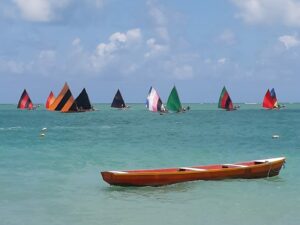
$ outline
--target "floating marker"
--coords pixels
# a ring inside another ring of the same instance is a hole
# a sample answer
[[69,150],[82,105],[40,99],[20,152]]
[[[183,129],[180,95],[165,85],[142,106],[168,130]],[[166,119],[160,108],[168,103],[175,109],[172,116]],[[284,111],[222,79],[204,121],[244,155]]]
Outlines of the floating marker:
[[46,131],[48,129],[45,127],[40,130],[42,131]]
[[277,139],[281,136],[274,134],[276,135],[272,135],[272,139]]

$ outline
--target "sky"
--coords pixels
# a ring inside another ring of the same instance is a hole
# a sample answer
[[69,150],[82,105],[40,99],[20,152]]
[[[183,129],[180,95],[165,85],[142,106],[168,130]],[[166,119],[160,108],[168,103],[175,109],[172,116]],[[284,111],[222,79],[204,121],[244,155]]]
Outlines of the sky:
[[233,102],[261,102],[267,89],[274,87],[276,91],[279,102],[300,102],[299,88],[300,78],[298,74],[300,70],[300,0],[212,0],[208,1],[190,0],[58,0],[0,0],[0,103],[17,103],[25,87],[34,103],[44,103],[51,90],[57,95],[65,82],[67,81],[75,98],[82,88],[86,88],[92,103],[110,103],[119,87],[126,102],[145,102],[150,85],[157,89],[163,101],[165,103],[172,88],[175,84],[182,102],[200,103],[207,102],[217,102],[224,84],[231,95]]

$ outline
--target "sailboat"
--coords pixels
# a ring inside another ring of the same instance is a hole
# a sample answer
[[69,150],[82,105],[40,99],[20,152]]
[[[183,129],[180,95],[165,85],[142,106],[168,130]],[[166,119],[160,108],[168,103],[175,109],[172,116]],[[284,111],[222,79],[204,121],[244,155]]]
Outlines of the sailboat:
[[55,97],[52,91],[51,91],[47,99],[45,106],[46,109],[49,109],[50,105],[54,102],[55,98]]
[[77,106],[78,111],[83,112],[88,111],[92,111],[94,110],[91,104],[87,93],[85,88],[83,88],[83,89],[79,95],[75,100],[75,102]]
[[264,97],[263,103],[262,106],[267,109],[278,109],[283,107],[285,106],[280,106],[278,103],[276,95],[274,88],[272,88],[271,91],[268,89]]
[[127,107],[121,94],[120,90],[118,89],[115,95],[112,104],[111,102],[111,107],[115,108],[119,108],[120,109],[125,108]]
[[271,92],[271,96],[275,103],[274,104],[274,108],[280,108],[281,107],[278,103],[275,90],[276,89],[272,88],[270,94]]
[[167,108],[169,111],[176,112],[181,112],[185,111],[183,107],[182,106],[181,102],[179,98],[177,90],[175,86],[175,84],[168,98],[167,104]]
[[162,102],[162,101],[157,91],[151,86],[149,91],[148,94],[146,102],[146,107],[147,107],[149,111],[156,112],[167,112],[165,107]]
[[74,112],[78,111],[78,109],[76,103],[67,83],[65,83],[61,91],[57,97],[54,101],[49,107],[48,109],[52,111],[70,112]]
[[234,107],[232,101],[228,92],[226,89],[226,87],[224,86],[220,95],[218,106],[218,108],[226,109],[228,111],[236,110],[237,107]]
[[18,103],[18,104],[17,108],[22,109],[26,109],[31,110],[37,108],[35,107],[34,106],[25,88],[22,94]]

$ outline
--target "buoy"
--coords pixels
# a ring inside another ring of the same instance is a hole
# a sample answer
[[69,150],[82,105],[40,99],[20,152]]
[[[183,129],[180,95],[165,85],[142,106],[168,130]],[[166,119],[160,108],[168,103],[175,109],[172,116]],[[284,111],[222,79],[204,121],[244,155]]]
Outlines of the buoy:
[[42,136],[42,137],[46,135],[43,133],[41,133],[40,136]]
[[45,127],[41,129],[43,130],[41,131],[46,131],[48,129]]
[[281,136],[274,134],[276,135],[272,135],[272,138],[275,139],[277,139]]

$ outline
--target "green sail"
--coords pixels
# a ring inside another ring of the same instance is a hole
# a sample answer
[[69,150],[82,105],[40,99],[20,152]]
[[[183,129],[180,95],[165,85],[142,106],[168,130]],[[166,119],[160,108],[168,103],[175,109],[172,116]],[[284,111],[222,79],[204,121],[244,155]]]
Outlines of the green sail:
[[177,91],[175,86],[174,86],[170,94],[167,102],[167,106],[168,110],[176,112],[178,112],[182,111],[182,105],[179,98]]

